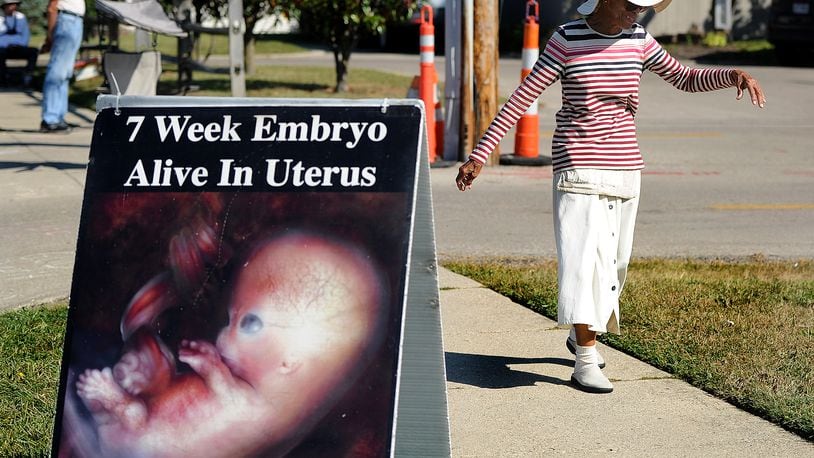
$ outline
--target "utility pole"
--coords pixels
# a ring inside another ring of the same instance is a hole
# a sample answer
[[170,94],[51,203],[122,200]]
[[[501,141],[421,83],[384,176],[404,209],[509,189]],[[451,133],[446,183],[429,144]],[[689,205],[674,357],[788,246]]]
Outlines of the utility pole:
[[461,17],[461,6],[462,0],[447,0],[445,15],[445,69],[444,90],[445,94],[444,101],[444,143],[443,147],[444,155],[457,161],[460,141],[461,101],[460,102],[462,84],[461,79]]
[[243,5],[242,0],[228,0],[228,21],[230,68],[231,90],[233,97],[246,97],[243,35],[245,32],[245,22],[243,16]]
[[[498,0],[474,0],[474,28],[478,33],[474,36],[473,51],[474,55],[475,117],[476,136],[480,137],[486,130],[497,112],[498,66],[498,31],[499,25]],[[498,165],[500,156],[499,147],[497,147],[489,157],[487,165]]]
[[474,9],[473,0],[463,0],[462,5],[461,50],[461,80],[460,103],[460,138],[458,154],[458,159],[464,162],[474,146],[473,142],[475,127],[473,84],[473,47]]

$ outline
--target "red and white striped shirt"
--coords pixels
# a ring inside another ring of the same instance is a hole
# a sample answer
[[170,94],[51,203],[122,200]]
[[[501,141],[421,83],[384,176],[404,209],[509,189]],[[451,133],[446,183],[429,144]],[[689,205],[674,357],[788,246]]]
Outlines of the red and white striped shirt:
[[488,156],[511,128],[545,89],[559,79],[562,86],[562,107],[556,115],[556,127],[552,141],[552,159],[554,172],[582,168],[621,170],[638,170],[644,167],[636,136],[634,119],[639,103],[639,85],[644,70],[652,71],[677,88],[689,92],[711,91],[731,87],[730,69],[698,69],[686,67],[669,55],[639,23],[615,36],[602,35],[590,28],[583,18],[560,26],[553,34],[531,72],[509,98],[470,155],[470,159],[485,163]]

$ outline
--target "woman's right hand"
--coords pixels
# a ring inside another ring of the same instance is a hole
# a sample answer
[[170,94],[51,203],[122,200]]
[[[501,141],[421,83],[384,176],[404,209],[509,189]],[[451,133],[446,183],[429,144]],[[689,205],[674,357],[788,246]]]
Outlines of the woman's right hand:
[[733,69],[731,72],[732,85],[736,87],[737,91],[736,100],[741,100],[744,94],[744,90],[748,90],[749,95],[753,104],[762,108],[764,108],[766,101],[765,95],[758,81],[745,71],[738,69]]
[[456,185],[461,192],[471,188],[472,183],[479,174],[483,166],[481,163],[470,159],[460,166],[458,174],[456,178]]

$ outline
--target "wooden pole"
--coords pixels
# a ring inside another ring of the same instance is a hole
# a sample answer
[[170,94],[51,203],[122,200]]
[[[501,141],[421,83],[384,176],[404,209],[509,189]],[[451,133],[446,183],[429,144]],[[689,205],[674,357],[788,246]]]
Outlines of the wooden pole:
[[460,137],[461,82],[461,6],[462,0],[447,0],[445,14],[445,69],[444,90],[445,94],[444,101],[444,114],[443,159],[450,158],[457,161]]
[[[476,137],[480,137],[485,132],[498,110],[497,104],[498,74],[498,30],[499,20],[497,0],[474,0],[474,28],[477,32],[474,38],[473,48],[474,58],[475,114]],[[489,157],[487,165],[499,165],[499,146],[494,151]]]
[[463,0],[462,5],[462,12],[463,18],[462,22],[461,47],[461,63],[460,128],[460,138],[458,154],[458,160],[465,161],[474,146],[473,142],[475,127],[473,88],[473,15],[474,11],[473,0]]

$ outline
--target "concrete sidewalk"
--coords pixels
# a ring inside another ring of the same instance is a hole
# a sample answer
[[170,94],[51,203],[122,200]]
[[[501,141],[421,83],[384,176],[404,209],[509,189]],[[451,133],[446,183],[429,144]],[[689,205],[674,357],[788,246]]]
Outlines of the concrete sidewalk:
[[[563,345],[568,332],[555,328],[555,323],[463,277],[440,268],[441,305],[447,366],[448,394],[453,456],[495,457],[500,456],[530,457],[547,455],[596,456],[614,453],[625,456],[814,456],[814,445],[768,422],[740,410],[625,354],[599,346],[608,363],[605,372],[616,385],[611,395],[587,395],[568,385],[574,359]],[[67,120],[83,126],[68,134],[42,134],[36,131],[39,125],[39,96],[0,91],[0,191],[4,197],[0,202],[0,310],[68,296],[94,113],[77,109]],[[431,171],[448,183],[453,169]]]
[[600,344],[599,349],[607,363],[604,372],[614,384],[614,392],[606,395],[585,394],[569,385],[574,359],[564,345],[569,331],[557,329],[555,322],[525,308],[467,278],[441,269],[440,274],[442,316],[453,456],[466,457],[523,456],[530,457],[550,455],[579,456],[701,456],[814,456],[814,445],[768,422],[741,410],[630,356]]
[[67,121],[81,126],[70,133],[39,133],[41,95],[37,93],[27,94],[9,89],[0,93],[0,216],[0,310],[50,301],[68,295],[72,276],[78,226],[93,122],[96,114],[89,110],[75,109],[65,117]]

